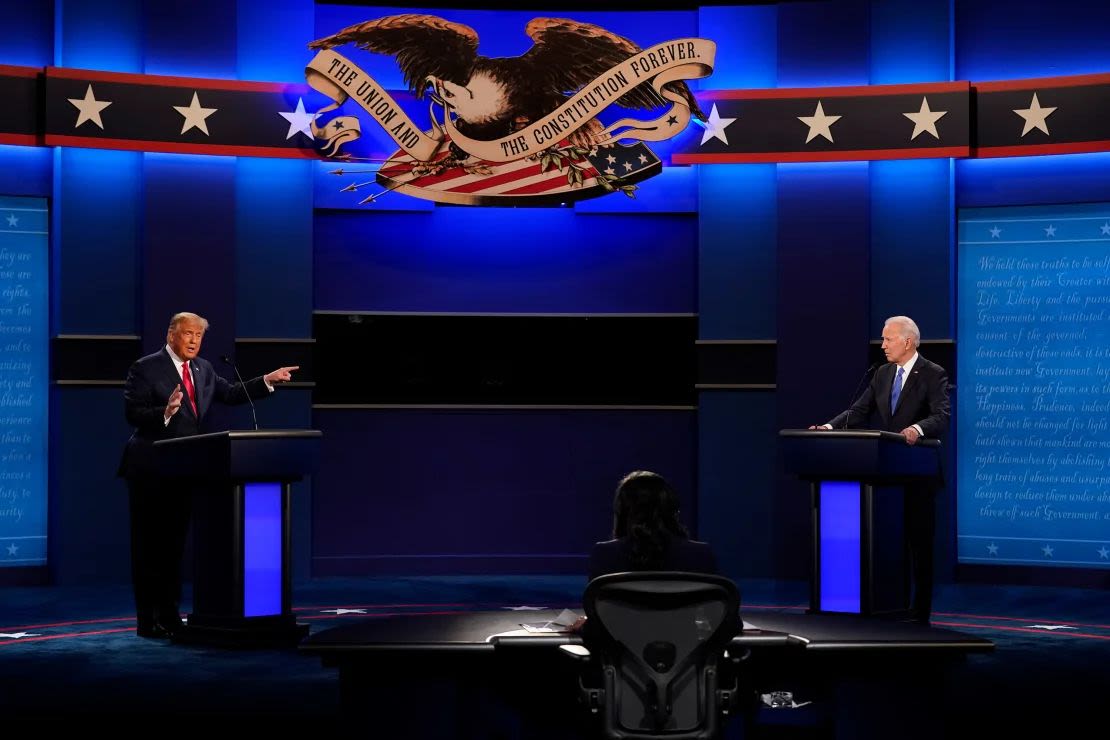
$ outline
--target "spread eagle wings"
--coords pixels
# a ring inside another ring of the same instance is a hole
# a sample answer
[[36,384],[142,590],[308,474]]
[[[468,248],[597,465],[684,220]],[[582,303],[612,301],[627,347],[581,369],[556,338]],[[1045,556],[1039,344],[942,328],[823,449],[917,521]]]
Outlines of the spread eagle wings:
[[[442,77],[460,85],[466,84],[471,69],[477,58],[478,34],[468,26],[425,14],[402,14],[360,23],[309,44],[310,48],[320,50],[351,43],[364,50],[394,56],[412,93],[422,98],[428,76]],[[572,95],[593,79],[642,50],[632,41],[592,24],[557,18],[535,18],[526,25],[526,33],[534,42],[533,48],[517,59],[531,82],[542,84],[552,93]],[[648,109],[669,105],[649,84],[640,84],[615,101],[624,107]],[[707,119],[684,81],[666,83],[664,88],[681,96],[700,120]]]
[[[526,27],[526,34],[533,39],[534,45],[523,57],[534,70],[534,74],[547,80],[551,87],[562,93],[572,94],[614,66],[642,51],[641,47],[630,40],[595,25],[560,18],[535,18]],[[630,108],[650,109],[671,104],[649,85],[642,83],[616,100],[619,105]],[[679,94],[697,117],[703,120],[707,119],[685,82],[676,81],[665,84],[662,88]]]

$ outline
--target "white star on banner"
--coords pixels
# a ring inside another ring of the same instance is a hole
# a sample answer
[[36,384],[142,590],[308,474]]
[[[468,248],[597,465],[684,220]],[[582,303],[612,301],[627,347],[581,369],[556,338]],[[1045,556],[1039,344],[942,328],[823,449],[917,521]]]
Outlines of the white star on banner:
[[1042,629],[1052,631],[1058,630],[1077,629],[1073,626],[1059,625],[1049,625],[1035,624],[1030,626],[1031,628]]
[[609,164],[615,164],[617,161],[616,157],[611,154],[607,155],[606,160]]
[[14,633],[0,633],[0,638],[20,639],[20,638],[41,636],[41,633],[35,633],[18,632]]
[[989,555],[998,555],[998,546],[992,542],[987,547]]
[[631,172],[633,169],[633,165],[629,162],[625,162],[621,164],[627,171]]
[[111,105],[111,101],[100,101],[96,100],[90,83],[83,99],[68,99],[68,101],[78,109],[79,113],[76,123],[73,128],[77,128],[85,122],[90,121],[103,130],[104,126],[102,122],[100,114],[103,109]]
[[1110,222],[1106,222],[1100,227],[1100,231],[1102,235],[1110,235]]
[[367,614],[366,609],[358,608],[353,609],[339,608],[334,609],[328,609],[322,610],[322,613],[333,613],[337,615],[352,614]]
[[638,161],[642,164],[647,164],[648,160],[647,156],[641,153],[638,157]]
[[805,142],[808,143],[817,136],[824,136],[829,142],[833,142],[833,138],[830,129],[831,125],[843,116],[829,116],[824,113],[821,101],[818,101],[815,112],[813,116],[802,116],[796,117],[810,128]]
[[999,238],[1001,232],[1001,228],[997,227],[992,227],[990,230],[991,238]]
[[513,611],[537,611],[544,610],[546,607],[530,606],[525,606],[505,607],[505,609]]
[[1036,92],[1032,97],[1030,107],[1026,109],[1013,109],[1014,113],[1022,117],[1025,121],[1021,136],[1023,137],[1034,128],[1039,129],[1047,135],[1050,133],[1047,124],[1047,117],[1053,113],[1058,108],[1054,107],[1041,108]]
[[914,122],[914,128],[911,136],[911,140],[915,139],[918,135],[925,132],[929,133],[939,140],[939,135],[936,126],[936,122],[948,112],[946,111],[931,111],[928,104],[927,98],[923,97],[922,103],[919,111],[915,113],[903,113],[903,115]]
[[1050,225],[1047,227],[1045,227],[1046,237],[1055,237],[1056,233],[1056,228],[1054,225]]
[[19,546],[14,543],[10,543],[7,549],[9,556],[15,556],[19,550]]
[[1109,551],[1105,545],[1101,549],[1097,550],[1101,558],[1106,559],[1110,558],[1110,549]]
[[710,116],[706,122],[701,122],[693,119],[704,128],[700,145],[704,145],[710,138],[715,138],[727,145],[728,141],[724,130],[736,120],[736,118],[720,118],[715,102],[711,110]]
[[313,137],[310,128],[311,123],[317,118],[319,114],[311,114],[306,112],[303,103],[303,98],[298,98],[296,109],[291,112],[279,112],[279,115],[290,123],[286,138],[287,140],[295,136],[298,132],[303,134],[311,140]]
[[6,219],[9,227],[14,227],[18,226],[19,220],[14,214],[9,214]]
[[181,114],[184,118],[181,134],[185,133],[192,128],[199,128],[205,135],[209,135],[206,123],[206,118],[219,110],[214,108],[204,108],[200,106],[198,94],[194,92],[190,106],[186,107],[180,106],[173,106],[176,111]]
[[1054,550],[1049,544],[1041,548],[1043,553],[1044,553],[1045,557],[1052,557]]

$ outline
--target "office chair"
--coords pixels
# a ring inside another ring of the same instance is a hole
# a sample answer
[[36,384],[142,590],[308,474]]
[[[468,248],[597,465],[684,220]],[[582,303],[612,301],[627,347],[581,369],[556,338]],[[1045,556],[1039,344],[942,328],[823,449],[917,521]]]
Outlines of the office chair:
[[736,668],[723,658],[729,641],[740,629],[738,588],[730,579],[708,574],[654,571],[607,574],[589,582],[582,600],[587,619],[582,638],[596,672],[600,667],[600,686],[588,686],[580,675],[580,697],[600,719],[604,736],[613,740],[631,740],[641,738],[668,738],[672,740],[704,740],[716,737],[722,726],[721,715],[730,713],[736,705],[736,683],[731,669],[723,687],[721,670]]

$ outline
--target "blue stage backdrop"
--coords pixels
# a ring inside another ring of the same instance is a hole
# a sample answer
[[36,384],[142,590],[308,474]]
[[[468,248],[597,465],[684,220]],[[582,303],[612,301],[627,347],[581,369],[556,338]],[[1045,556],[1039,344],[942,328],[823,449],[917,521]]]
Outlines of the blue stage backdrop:
[[46,565],[47,502],[48,294],[48,231],[49,217],[46,200],[41,198],[0,197],[0,567]]
[[960,562],[1110,568],[1110,323],[1110,203],[967,209],[959,212],[959,376],[958,438],[959,476],[958,541]]

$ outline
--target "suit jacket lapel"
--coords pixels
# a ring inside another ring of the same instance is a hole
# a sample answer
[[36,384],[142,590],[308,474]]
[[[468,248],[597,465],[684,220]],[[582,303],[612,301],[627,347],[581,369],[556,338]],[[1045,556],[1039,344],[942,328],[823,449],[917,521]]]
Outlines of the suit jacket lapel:
[[893,379],[896,371],[892,363],[888,363],[878,372],[882,375],[878,384],[879,390],[879,397],[876,401],[880,411],[881,418],[890,419],[892,415],[890,403],[891,392],[893,385]]
[[208,385],[206,376],[204,374],[205,371],[200,370],[198,362],[194,361],[190,363],[190,367],[193,372],[193,379],[197,400],[198,421],[204,415],[209,401],[208,397],[204,390]]

